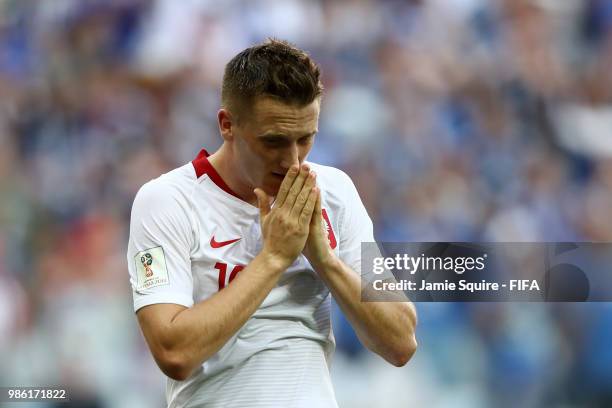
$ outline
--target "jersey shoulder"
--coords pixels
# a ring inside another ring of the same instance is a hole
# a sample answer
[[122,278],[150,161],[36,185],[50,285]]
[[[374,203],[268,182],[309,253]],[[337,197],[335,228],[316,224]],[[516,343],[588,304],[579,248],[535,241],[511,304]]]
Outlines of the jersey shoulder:
[[197,183],[195,172],[191,163],[188,163],[147,182],[140,188],[136,195],[132,211],[145,208],[149,211],[164,211],[181,209],[186,210],[189,208],[189,203],[191,195]]
[[329,183],[333,185],[340,186],[352,186],[353,182],[347,173],[335,167],[330,166],[326,166],[318,163],[308,162],[308,164],[317,174],[317,180],[324,183]]
[[341,198],[347,198],[355,188],[352,180],[345,172],[335,167],[322,165],[317,163],[307,162],[317,175],[317,183],[322,190],[327,194]]

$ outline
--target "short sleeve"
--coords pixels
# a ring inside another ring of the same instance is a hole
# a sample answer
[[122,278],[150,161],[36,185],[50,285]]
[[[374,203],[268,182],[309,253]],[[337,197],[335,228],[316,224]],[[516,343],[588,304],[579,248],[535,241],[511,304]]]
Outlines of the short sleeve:
[[162,179],[156,179],[144,185],[137,194],[132,207],[127,257],[135,311],[147,305],[162,303],[171,303],[190,307],[194,304],[193,297],[193,281],[190,257],[192,244],[194,240],[189,215],[188,203],[181,196],[178,189]]
[[[361,276],[363,285],[369,284],[376,280],[381,280],[396,281],[391,271],[386,268],[381,272],[375,272],[373,267],[369,266],[362,270],[362,258],[367,263],[382,256],[374,237],[372,221],[368,214],[352,181],[348,175],[343,173],[345,180],[344,213],[340,220],[340,229],[341,233],[340,244],[340,259],[355,272]],[[367,245],[362,245],[362,243],[370,243]]]
[[339,255],[341,260],[357,273],[361,273],[361,242],[374,242],[373,226],[372,222],[350,177],[343,172],[343,196],[344,209],[343,214],[340,220],[340,236]]

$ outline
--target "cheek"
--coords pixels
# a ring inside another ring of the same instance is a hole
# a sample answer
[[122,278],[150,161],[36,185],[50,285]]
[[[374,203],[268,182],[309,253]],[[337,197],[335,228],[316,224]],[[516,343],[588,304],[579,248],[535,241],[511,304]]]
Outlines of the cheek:
[[263,171],[272,171],[278,168],[278,164],[281,160],[280,150],[276,149],[262,149],[258,154],[257,158],[259,163],[258,170]]
[[272,152],[264,150],[257,153],[255,158],[256,164],[253,170],[260,172],[266,172],[270,170],[270,168],[274,167],[276,160],[276,155]]
[[240,165],[244,177],[256,185],[260,184],[269,172],[270,172],[277,168],[275,155],[271,151],[248,149],[243,156]]

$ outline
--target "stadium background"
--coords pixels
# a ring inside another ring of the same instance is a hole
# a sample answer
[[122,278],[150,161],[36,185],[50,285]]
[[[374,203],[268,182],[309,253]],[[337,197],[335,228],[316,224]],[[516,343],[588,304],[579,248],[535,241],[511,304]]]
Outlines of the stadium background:
[[[342,168],[352,176],[374,221],[379,241],[612,241],[612,2],[604,0],[271,1],[158,0],[154,1],[0,0],[0,385],[66,385],[80,394],[79,407],[163,407],[164,381],[143,342],[132,311],[125,256],[130,205],[138,187],[146,181],[193,158],[202,146],[212,151],[221,143],[215,123],[223,64],[238,51],[271,35],[287,39],[308,50],[322,66],[325,91],[319,136],[310,159]],[[408,366],[397,370],[363,349],[339,313],[333,315],[338,348],[332,374],[342,407],[612,407],[612,306],[606,304],[418,304],[420,349]]]

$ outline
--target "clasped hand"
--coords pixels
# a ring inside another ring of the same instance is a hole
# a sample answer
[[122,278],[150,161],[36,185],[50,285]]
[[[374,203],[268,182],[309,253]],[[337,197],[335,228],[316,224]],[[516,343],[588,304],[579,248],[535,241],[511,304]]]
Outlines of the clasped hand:
[[255,189],[260,211],[260,219],[265,250],[289,266],[297,257],[302,252],[315,268],[326,263],[334,255],[329,244],[322,217],[320,189],[316,185],[316,175],[306,163],[299,166],[292,166],[287,173],[280,187],[273,206],[271,204],[271,198],[260,188]]

